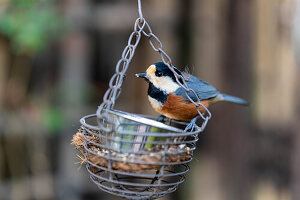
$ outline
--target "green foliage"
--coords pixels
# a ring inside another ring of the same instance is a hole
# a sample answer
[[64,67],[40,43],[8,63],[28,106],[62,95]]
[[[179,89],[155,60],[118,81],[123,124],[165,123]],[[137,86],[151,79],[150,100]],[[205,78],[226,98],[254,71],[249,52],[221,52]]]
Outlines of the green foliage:
[[4,34],[11,39],[12,45],[15,51],[19,53],[34,53],[39,51],[43,49],[47,44],[50,40],[58,36],[61,31],[62,24],[60,15],[57,9],[53,4],[53,0],[10,0],[7,6],[0,13],[0,33]]
[[49,107],[49,108],[44,110],[42,114],[42,123],[46,130],[51,133],[56,134],[60,133],[63,128],[64,122],[63,115],[61,111],[57,108],[53,107]]
[[[159,137],[149,136],[147,140],[147,142],[160,141],[165,141],[165,138],[163,137]],[[149,132],[161,132],[163,131],[158,128],[156,127],[151,127],[151,131]],[[145,149],[150,149],[156,146],[153,144],[149,144],[148,142],[145,146]]]

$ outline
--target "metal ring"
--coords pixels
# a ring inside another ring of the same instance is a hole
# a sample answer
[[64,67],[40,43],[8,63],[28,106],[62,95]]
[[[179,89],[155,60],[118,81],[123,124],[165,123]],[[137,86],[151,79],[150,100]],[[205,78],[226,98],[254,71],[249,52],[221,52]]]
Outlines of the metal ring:
[[[171,59],[167,54],[168,53],[166,53],[160,48],[158,49],[161,57],[161,60],[165,63],[171,63],[172,62]],[[165,60],[166,57],[167,60]]]
[[[145,21],[144,27],[142,32],[146,37],[150,37],[150,35],[152,32],[151,28],[147,21]],[[147,30],[148,28],[148,33],[146,32]]]
[[[163,46],[161,42],[158,38],[157,36],[152,33],[150,33],[148,39],[150,44],[154,50],[158,52],[160,48],[161,50],[163,47]],[[156,47],[153,42],[152,39],[153,38],[154,38],[156,42],[159,46],[160,47]]]
[[[129,37],[128,41],[128,45],[136,46],[139,42],[141,37],[141,33],[139,32],[132,32]],[[133,40],[134,36],[135,37],[135,41],[132,45]]]
[[135,51],[135,47],[133,45],[129,45],[125,47],[122,53],[122,58],[126,60],[131,60],[133,56]]

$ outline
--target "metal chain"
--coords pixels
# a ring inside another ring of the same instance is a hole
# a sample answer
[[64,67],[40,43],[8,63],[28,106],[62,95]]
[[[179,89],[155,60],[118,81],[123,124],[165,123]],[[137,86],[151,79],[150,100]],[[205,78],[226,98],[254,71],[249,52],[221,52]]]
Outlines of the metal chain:
[[[151,28],[147,21],[143,17],[141,2],[141,0],[138,0],[138,9],[139,17],[136,19],[133,32],[130,34],[127,46],[124,48],[121,59],[118,62],[116,66],[116,73],[112,77],[109,83],[109,88],[106,92],[103,98],[103,103],[99,107],[97,111],[97,116],[99,119],[103,118],[107,118],[107,113],[103,109],[110,109],[114,107],[116,99],[118,98],[121,92],[121,86],[126,72],[141,38],[141,33],[147,37],[150,44],[154,51],[159,52],[162,62],[167,65],[174,75],[178,84],[185,90],[185,93],[190,102],[194,104],[196,107],[198,114],[197,118],[200,116],[204,120],[201,127],[203,130],[211,117],[211,113],[200,101],[200,99],[196,92],[193,89],[189,88],[183,75],[176,72],[171,59],[168,55],[163,49],[162,43],[157,36],[153,33]],[[203,115],[198,108],[201,106],[206,110],[207,115]],[[191,94],[196,97],[196,102],[191,98]]]
[[[204,121],[203,125],[206,126],[207,122],[211,117],[211,113],[210,112],[200,101],[200,99],[196,92],[192,89],[188,87],[185,79],[182,74],[177,73],[174,68],[171,58],[168,55],[163,49],[163,45],[159,39],[152,31],[149,24],[145,21],[145,28],[144,28],[142,33],[147,37],[148,37],[149,42],[154,51],[158,52],[160,55],[162,62],[167,65],[174,75],[176,79],[176,81],[185,91],[185,93],[190,102],[194,104],[196,107],[197,111],[199,115]],[[204,108],[205,109],[207,114],[206,116],[201,113],[199,109],[200,106]],[[196,97],[196,101],[195,101],[191,98],[191,94],[192,95]],[[145,31],[146,27],[148,30],[148,32]]]
[[[197,111],[199,115],[204,121],[203,125],[206,126],[207,122],[211,117],[211,113],[210,112],[200,101],[200,99],[196,92],[192,89],[188,87],[185,78],[180,74],[175,71],[171,58],[168,55],[163,49],[163,46],[161,42],[157,36],[153,33],[149,24],[144,19],[145,23],[144,28],[142,32],[148,39],[149,42],[154,51],[158,52],[160,54],[162,62],[167,65],[174,75],[178,84],[185,90],[186,95],[190,102],[194,104],[196,107]],[[199,106],[203,107],[206,111],[207,115],[206,116],[201,113],[199,109]],[[138,0],[139,6],[139,10],[140,16],[142,16],[142,12],[141,7],[140,0]],[[196,101],[195,101],[190,97],[191,93],[196,97]],[[149,30],[147,32],[146,28],[147,29]]]
[[136,49],[140,41],[141,37],[141,33],[143,30],[145,23],[145,21],[139,17],[139,18],[136,19],[133,32],[130,34],[127,45],[124,49],[122,53],[121,59],[117,62],[115,74],[112,76],[109,82],[109,88],[105,93],[104,95],[102,104],[99,106],[96,114],[99,119],[103,119],[101,118],[107,119],[107,112],[105,112],[105,109],[111,109],[114,107],[116,100],[119,96],[121,92],[121,88],[126,72],[133,57]]

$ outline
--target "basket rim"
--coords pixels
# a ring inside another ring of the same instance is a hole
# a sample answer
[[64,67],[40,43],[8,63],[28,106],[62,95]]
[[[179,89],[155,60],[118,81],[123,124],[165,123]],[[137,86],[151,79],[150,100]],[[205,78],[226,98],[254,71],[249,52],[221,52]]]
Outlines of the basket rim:
[[[201,128],[202,127],[195,127],[197,128],[193,131],[189,131],[185,132],[186,131],[182,130],[179,132],[166,132],[168,133],[160,132],[155,132],[157,133],[150,132],[146,132],[142,135],[146,136],[163,137],[174,137],[191,136],[196,135],[203,131]],[[80,121],[82,127],[94,130],[100,131],[103,129],[97,125],[92,125],[86,122],[85,120],[89,118],[96,117],[97,117],[96,114],[90,114],[92,115],[87,115],[81,118]],[[127,135],[141,135],[140,133],[138,134],[134,131],[124,131],[118,130],[117,132],[118,134]]]
[[[159,128],[174,132],[183,132],[183,130],[178,128],[173,127],[157,121],[143,117],[137,114],[130,113],[118,110],[114,110],[103,109],[106,111],[111,114],[113,114],[124,118],[127,119],[140,123],[147,125],[153,126]],[[82,117],[80,120],[81,124],[84,123],[86,123],[86,119],[94,117],[97,117],[96,113]]]

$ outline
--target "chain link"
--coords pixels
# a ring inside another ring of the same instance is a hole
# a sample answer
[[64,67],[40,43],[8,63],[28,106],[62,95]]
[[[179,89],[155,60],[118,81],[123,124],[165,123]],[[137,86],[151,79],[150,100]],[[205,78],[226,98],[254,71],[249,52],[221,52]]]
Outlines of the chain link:
[[98,119],[100,119],[109,120],[108,115],[108,113],[104,110],[107,109],[111,109],[114,107],[116,100],[119,96],[121,92],[121,88],[126,72],[133,57],[136,49],[140,41],[141,37],[141,33],[143,30],[145,24],[145,20],[139,17],[136,21],[135,23],[133,32],[130,34],[127,45],[124,49],[122,53],[121,59],[117,62],[116,67],[115,73],[111,78],[109,82],[109,88],[105,93],[104,95],[102,104],[98,107],[97,114],[96,112]]
[[[211,112],[202,104],[198,95],[193,89],[188,87],[184,76],[176,71],[169,56],[163,49],[163,45],[157,36],[153,33],[151,28],[147,21],[143,17],[141,4],[141,0],[138,0],[138,9],[139,17],[136,19],[133,32],[130,34],[127,45],[124,49],[122,53],[121,59],[117,62],[116,67],[116,72],[111,78],[109,82],[109,88],[104,95],[102,104],[98,107],[97,114],[98,119],[102,119],[109,120],[108,113],[103,110],[107,109],[111,109],[114,107],[116,100],[119,96],[121,92],[121,88],[126,72],[133,57],[136,49],[140,41],[142,34],[147,37],[149,42],[152,49],[160,54],[161,59],[163,63],[167,65],[174,75],[178,84],[185,90],[185,94],[190,102],[194,104],[196,107],[198,114],[197,118],[200,116],[204,121],[200,127],[203,131],[208,121],[211,117]],[[200,106],[206,110],[206,115],[202,114],[199,109]],[[196,101],[193,100],[191,96],[196,96]]]

